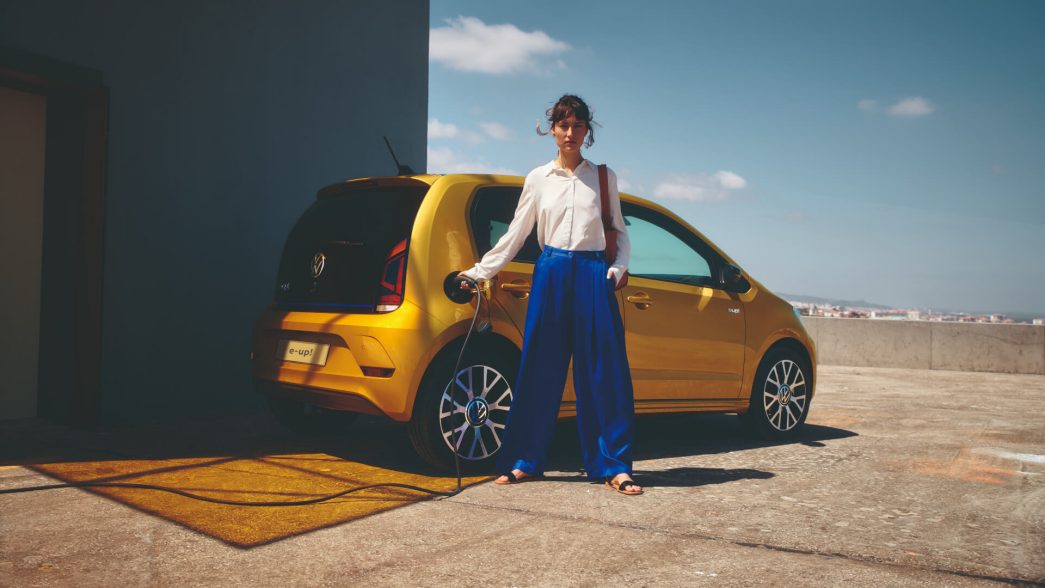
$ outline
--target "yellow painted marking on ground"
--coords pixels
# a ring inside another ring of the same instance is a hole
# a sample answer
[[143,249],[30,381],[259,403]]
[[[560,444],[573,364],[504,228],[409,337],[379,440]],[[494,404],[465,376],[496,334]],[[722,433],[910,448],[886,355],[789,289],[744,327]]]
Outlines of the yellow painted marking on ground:
[[916,473],[938,477],[942,477],[974,482],[997,485],[1007,484],[1018,477],[1018,472],[1013,466],[1013,462],[978,454],[966,447],[961,449],[958,455],[951,459],[919,459],[911,460],[908,465]]
[[[453,490],[457,479],[419,475],[372,466],[321,453],[264,456],[247,458],[233,457],[182,458],[159,460],[117,460],[36,464],[28,467],[69,482],[100,481],[143,483],[165,486],[209,497],[245,501],[281,501],[304,500],[338,492],[349,488],[386,482],[414,485],[441,491]],[[97,488],[91,490],[137,509],[168,519],[236,546],[249,547],[340,524],[432,497],[427,494],[399,488],[368,489],[316,505],[289,507],[252,507],[219,505],[195,500],[164,492],[136,489]],[[487,477],[467,477],[462,485],[470,485],[491,479]]]

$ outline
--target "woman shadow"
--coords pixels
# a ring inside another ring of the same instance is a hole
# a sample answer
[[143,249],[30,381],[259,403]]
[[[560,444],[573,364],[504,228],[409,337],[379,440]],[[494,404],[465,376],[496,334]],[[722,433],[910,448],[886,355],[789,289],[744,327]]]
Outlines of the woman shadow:
[[[826,441],[856,436],[856,432],[827,426],[806,424],[790,438],[775,440],[761,439],[749,432],[734,414],[698,414],[656,415],[639,417],[636,421],[636,442],[632,460],[637,461],[718,454],[783,445],[800,445],[813,448],[826,447]],[[676,467],[663,470],[649,470],[635,469],[632,476],[643,487],[695,487],[725,483],[745,479],[768,479],[776,476],[773,472],[755,468]],[[588,482],[584,475],[575,420],[571,419],[559,422],[550,450],[548,470],[556,472],[577,472],[572,475],[552,475],[545,478],[549,480],[575,482]]]

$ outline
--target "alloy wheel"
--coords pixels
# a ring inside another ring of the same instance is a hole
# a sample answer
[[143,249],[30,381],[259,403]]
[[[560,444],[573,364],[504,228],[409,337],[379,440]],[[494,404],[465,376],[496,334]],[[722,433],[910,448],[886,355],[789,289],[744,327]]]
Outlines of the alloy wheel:
[[784,432],[792,430],[801,422],[806,409],[808,400],[806,378],[801,366],[791,359],[780,359],[768,370],[763,387],[763,409],[768,424],[778,431]]
[[446,385],[439,403],[439,419],[440,433],[449,449],[457,452],[461,459],[476,461],[492,456],[500,449],[512,398],[512,391],[505,376],[492,366],[479,364],[462,368],[455,376],[453,382]]

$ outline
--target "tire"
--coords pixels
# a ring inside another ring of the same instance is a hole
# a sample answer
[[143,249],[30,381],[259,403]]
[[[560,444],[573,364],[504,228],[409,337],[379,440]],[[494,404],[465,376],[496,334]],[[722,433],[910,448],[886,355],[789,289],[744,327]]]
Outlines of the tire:
[[306,403],[286,398],[269,395],[268,404],[271,413],[278,422],[289,430],[302,435],[332,434],[345,431],[358,416],[358,413],[328,410]]
[[409,437],[418,455],[429,464],[445,471],[453,471],[455,462],[452,439],[458,447],[462,471],[484,471],[492,468],[503,439],[503,434],[512,400],[512,391],[518,369],[518,358],[488,349],[477,349],[482,343],[473,339],[470,346],[477,347],[476,351],[467,351],[455,376],[454,403],[451,403],[450,375],[458,356],[460,346],[448,348],[431,364],[418,390],[411,420],[408,426]]
[[752,387],[749,410],[740,416],[745,425],[756,435],[766,440],[780,440],[793,437],[804,423],[808,414],[812,394],[810,375],[811,371],[806,360],[799,353],[787,348],[775,348],[765,355],[758,367]]

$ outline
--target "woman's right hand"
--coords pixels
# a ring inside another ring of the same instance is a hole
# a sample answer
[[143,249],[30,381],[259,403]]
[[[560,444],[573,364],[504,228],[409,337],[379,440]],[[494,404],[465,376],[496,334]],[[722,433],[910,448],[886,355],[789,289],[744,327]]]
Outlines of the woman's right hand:
[[[459,288],[463,290],[470,290],[474,287],[471,282],[462,279],[459,283]],[[473,279],[475,278],[465,271],[461,271],[463,272],[458,272],[458,277],[467,277]]]

